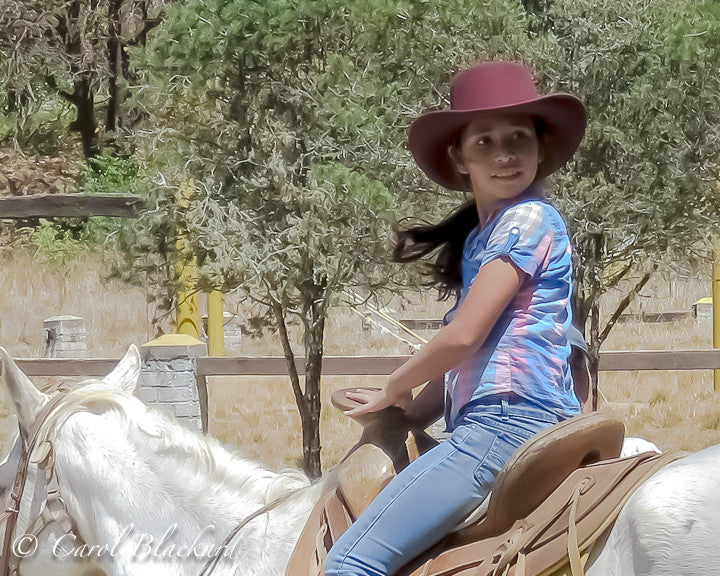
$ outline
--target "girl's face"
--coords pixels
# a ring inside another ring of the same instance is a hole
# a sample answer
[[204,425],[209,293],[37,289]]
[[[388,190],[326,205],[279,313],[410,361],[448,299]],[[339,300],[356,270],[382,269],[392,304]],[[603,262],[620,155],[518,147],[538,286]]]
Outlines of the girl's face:
[[474,196],[480,210],[491,211],[502,201],[511,199],[523,192],[535,179],[539,162],[544,158],[533,121],[529,116],[521,114],[510,114],[489,112],[478,114],[467,126],[460,137],[459,148],[456,152],[456,163],[459,172],[468,176]]

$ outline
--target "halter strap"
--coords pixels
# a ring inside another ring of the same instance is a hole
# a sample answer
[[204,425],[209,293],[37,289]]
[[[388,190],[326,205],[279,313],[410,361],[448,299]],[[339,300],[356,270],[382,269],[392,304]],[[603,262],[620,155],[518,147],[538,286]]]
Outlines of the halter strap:
[[[31,456],[36,446],[40,430],[51,412],[57,408],[67,395],[67,391],[58,387],[38,413],[31,427],[28,442],[23,442],[21,437],[21,451],[20,460],[10,496],[10,503],[0,520],[6,524],[2,550],[2,557],[1,576],[11,576],[13,570],[17,571],[18,560],[13,559],[12,548],[13,537],[18,517],[20,504],[27,479]],[[43,462],[39,462],[39,467],[44,468]]]

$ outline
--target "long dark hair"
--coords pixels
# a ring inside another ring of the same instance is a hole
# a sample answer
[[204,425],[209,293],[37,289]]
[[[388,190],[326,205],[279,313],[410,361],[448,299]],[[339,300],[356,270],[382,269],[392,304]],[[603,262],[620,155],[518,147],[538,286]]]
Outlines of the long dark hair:
[[439,223],[434,225],[428,224],[412,226],[402,230],[397,224],[395,228],[396,242],[393,252],[393,261],[405,263],[417,260],[432,253],[437,252],[434,262],[428,264],[430,278],[425,285],[437,287],[440,299],[444,300],[456,294],[462,285],[462,256],[464,244],[468,234],[480,223],[475,200],[466,203]]

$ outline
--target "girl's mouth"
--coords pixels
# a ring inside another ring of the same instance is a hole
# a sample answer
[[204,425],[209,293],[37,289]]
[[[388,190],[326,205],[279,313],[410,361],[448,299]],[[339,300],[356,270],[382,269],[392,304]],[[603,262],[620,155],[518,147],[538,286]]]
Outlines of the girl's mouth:
[[492,178],[500,180],[510,180],[516,178],[522,174],[522,172],[514,170],[512,171],[506,171],[498,173],[492,175]]

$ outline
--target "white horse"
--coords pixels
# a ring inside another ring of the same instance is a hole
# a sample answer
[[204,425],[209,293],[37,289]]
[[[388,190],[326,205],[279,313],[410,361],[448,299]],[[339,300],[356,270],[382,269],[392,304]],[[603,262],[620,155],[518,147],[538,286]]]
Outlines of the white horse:
[[[41,537],[37,548],[48,548],[40,562],[37,551],[20,562],[21,576],[80,573],[101,569],[108,575],[197,576],[209,558],[218,552],[217,574],[281,576],[307,516],[321,493],[322,484],[311,485],[299,472],[274,473],[229,451],[212,439],[189,431],[170,418],[145,406],[134,395],[140,368],[139,354],[133,345],[116,369],[104,379],[91,381],[70,392],[41,428],[40,438],[50,440],[60,494],[74,525],[72,532]],[[720,572],[720,548],[717,544],[720,523],[720,445],[672,463],[652,477],[634,494],[589,560],[586,576],[703,576]],[[0,348],[3,375],[17,412],[21,437],[24,441],[37,414],[48,401]],[[242,521],[247,521],[226,548],[221,547],[226,537]],[[93,564],[78,564],[77,557],[88,556]],[[12,457],[4,465],[14,466]]]

